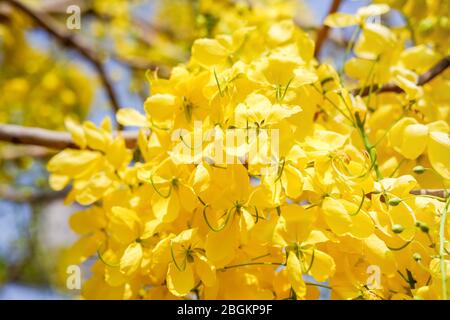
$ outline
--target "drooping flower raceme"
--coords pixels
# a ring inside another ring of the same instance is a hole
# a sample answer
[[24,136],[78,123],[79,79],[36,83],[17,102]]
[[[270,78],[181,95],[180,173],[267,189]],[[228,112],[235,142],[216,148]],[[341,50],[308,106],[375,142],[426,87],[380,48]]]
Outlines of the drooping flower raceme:
[[72,228],[81,236],[64,259],[65,264],[79,264],[94,256],[92,276],[83,283],[83,298],[165,299],[182,298],[218,299],[309,299],[317,296],[317,282],[322,282],[336,299],[372,299],[446,298],[450,286],[449,223],[445,220],[449,199],[410,194],[412,189],[448,187],[450,150],[448,115],[450,102],[449,98],[436,99],[433,89],[449,88],[450,81],[440,76],[423,86],[417,85],[417,75],[441,58],[439,52],[420,46],[405,49],[405,42],[387,27],[367,19],[389,12],[387,5],[373,5],[359,10],[356,15],[334,14],[325,21],[332,27],[358,26],[362,31],[355,39],[354,56],[346,62],[344,71],[361,85],[394,82],[404,91],[400,93],[370,93],[367,97],[347,90],[332,66],[318,63],[313,56],[314,42],[289,19],[277,19],[269,25],[253,21],[231,33],[195,40],[190,61],[173,69],[169,79],[151,78],[151,94],[145,103],[143,114],[131,109],[121,109],[116,118],[122,125],[140,127],[137,145],[134,149],[127,148],[123,136],[113,134],[107,120],[98,127],[89,122],[82,125],[69,120],[67,126],[80,150],[67,149],[54,156],[48,164],[51,186],[59,191],[71,183],[72,189],[66,200],[88,206],[86,210],[75,213],[71,220]]

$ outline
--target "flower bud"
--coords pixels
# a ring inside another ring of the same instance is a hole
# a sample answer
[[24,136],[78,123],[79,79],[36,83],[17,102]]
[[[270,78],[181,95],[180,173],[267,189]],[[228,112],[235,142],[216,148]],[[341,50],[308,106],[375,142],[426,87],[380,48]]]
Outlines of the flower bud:
[[398,224],[394,224],[392,227],[392,231],[397,234],[399,234],[403,232],[405,228],[402,225]]
[[389,199],[388,204],[391,206],[395,206],[399,205],[402,200],[403,199],[397,198],[399,197],[396,197]]
[[413,254],[413,259],[417,262],[421,261],[422,259],[421,255],[420,254],[416,252],[416,253]]
[[423,166],[419,165],[417,167],[416,165],[413,169],[413,172],[417,174],[423,174],[425,172],[425,168]]
[[425,233],[428,233],[429,231],[429,227],[426,223],[419,221],[418,220],[415,224],[416,227],[420,228],[421,231]]
[[427,224],[423,223],[422,223],[420,227],[420,230],[425,233],[428,233],[429,232],[429,228]]

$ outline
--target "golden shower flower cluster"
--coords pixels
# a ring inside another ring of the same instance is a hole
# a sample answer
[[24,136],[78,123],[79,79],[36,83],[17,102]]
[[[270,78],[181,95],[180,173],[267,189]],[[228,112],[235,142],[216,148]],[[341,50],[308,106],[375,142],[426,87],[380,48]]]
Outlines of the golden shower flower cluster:
[[[405,49],[405,41],[388,28],[367,18],[387,13],[387,5],[370,5],[352,16],[339,13],[329,16],[326,22],[335,28],[357,24],[362,31],[354,39],[354,56],[346,61],[344,70],[360,87],[393,82],[405,91],[385,93],[372,90],[366,95],[345,87],[338,72],[330,65],[318,63],[314,56],[314,42],[289,19],[262,27],[249,24],[230,33],[195,40],[189,63],[173,68],[170,79],[151,78],[151,96],[145,102],[143,114],[133,109],[123,109],[116,115],[119,123],[140,128],[136,148],[128,148],[123,135],[113,133],[108,118],[98,127],[90,122],[80,124],[68,119],[67,127],[79,149],[66,149],[52,158],[48,165],[51,186],[57,191],[72,185],[66,201],[87,207],[71,216],[70,226],[80,236],[63,261],[67,265],[92,261],[92,275],[82,285],[83,298],[154,299],[317,299],[320,287],[330,291],[332,299],[447,299],[450,285],[448,198],[410,194],[413,189],[447,187],[450,179],[449,98],[450,81],[441,75],[423,86],[416,85],[418,76],[443,57],[425,45]],[[220,143],[231,135],[235,144]],[[259,151],[249,156],[256,144]]]

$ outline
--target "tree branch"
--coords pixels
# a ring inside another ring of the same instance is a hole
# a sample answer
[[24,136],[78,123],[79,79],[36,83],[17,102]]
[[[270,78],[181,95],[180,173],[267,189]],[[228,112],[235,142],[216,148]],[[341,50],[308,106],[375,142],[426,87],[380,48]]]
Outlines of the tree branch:
[[0,188],[0,200],[5,201],[17,203],[28,203],[30,204],[38,202],[53,200],[64,198],[70,190],[67,188],[61,191],[54,191],[50,190],[45,192],[21,192],[16,189],[11,188],[9,189]]
[[447,194],[450,194],[450,189],[444,190],[446,189],[417,189],[415,190],[411,190],[411,192],[409,193],[416,195],[425,195],[437,197],[445,199]]
[[170,74],[170,69],[168,66],[161,64],[151,62],[146,59],[141,58],[137,57],[131,57],[133,58],[128,57],[126,58],[116,54],[111,57],[119,63],[134,70],[156,70],[159,77],[164,78],[169,78]]
[[119,109],[119,105],[118,100],[113,89],[113,86],[109,78],[106,73],[105,67],[97,53],[90,48],[87,44],[73,34],[60,27],[58,23],[50,16],[43,12],[37,11],[17,0],[5,0],[8,4],[27,15],[29,17],[38,25],[59,41],[64,46],[69,47],[75,50],[93,65],[99,76],[104,87],[111,105],[116,113]]
[[[372,92],[380,93],[385,92],[401,93],[405,91],[396,84],[394,83],[388,83],[381,85],[375,84],[371,86],[368,86],[351,90],[350,93],[353,95],[358,95],[362,97],[369,95],[371,91]],[[422,86],[434,79],[437,76],[445,71],[450,65],[450,56],[447,56],[442,59],[430,69],[426,72],[419,76],[418,80],[417,85]]]
[[[0,126],[0,141],[3,141],[18,144],[40,146],[52,149],[61,150],[67,148],[79,149],[79,146],[75,144],[69,132],[54,131],[45,129],[30,127],[26,127],[15,125],[4,124]],[[137,139],[137,132],[125,131],[118,132],[124,137],[127,147],[131,148],[135,146]]]
[[[328,35],[329,29],[329,27],[324,24],[323,24],[317,33],[315,49],[315,57],[318,58],[320,54],[321,49]],[[327,15],[333,14],[333,13],[337,12],[341,3],[341,0],[333,0],[331,4]]]
[[0,147],[0,159],[8,161],[12,161],[26,157],[30,157],[34,159],[44,159],[49,157],[55,154],[57,150],[46,148],[46,147],[30,145],[9,145]]
[[86,1],[82,0],[43,0],[40,2],[42,2],[39,6],[41,11],[46,13],[49,14],[66,14],[66,12],[67,8],[71,5],[75,5],[81,8],[81,11],[84,11],[88,3]]

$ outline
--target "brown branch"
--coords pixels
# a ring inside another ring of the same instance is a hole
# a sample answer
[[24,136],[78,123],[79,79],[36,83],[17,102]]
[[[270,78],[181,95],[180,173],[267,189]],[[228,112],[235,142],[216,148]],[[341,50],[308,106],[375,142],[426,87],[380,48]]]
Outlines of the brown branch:
[[30,204],[38,202],[54,200],[64,198],[68,194],[69,190],[67,188],[61,191],[36,192],[22,192],[18,190],[10,188],[6,189],[2,188],[0,190],[0,200],[5,201],[19,203],[30,203]]
[[49,157],[55,154],[57,150],[46,148],[46,147],[30,145],[7,145],[0,148],[0,159],[8,161],[12,161],[26,157],[30,157],[36,159],[44,159]]
[[83,0],[42,0],[39,6],[41,12],[45,12],[48,14],[66,14],[66,12],[67,8],[71,5],[75,5],[79,7],[80,7],[81,11],[84,12],[87,5],[87,2]]
[[[357,88],[350,91],[351,95],[358,95],[362,97],[369,95],[372,92],[380,93],[385,92],[401,93],[405,91],[396,84],[394,83],[387,83],[381,86],[377,84],[360,88]],[[422,86],[434,79],[437,76],[445,71],[450,65],[450,56],[447,56],[442,59],[430,69],[426,72],[419,76],[418,80],[417,85]]]
[[409,193],[416,195],[425,195],[437,197],[442,198],[446,198],[447,195],[450,194],[450,189],[444,190],[446,189],[418,189],[414,190],[410,190],[412,191]]
[[34,21],[38,25],[59,41],[64,46],[69,47],[75,50],[93,65],[99,76],[109,99],[111,105],[116,113],[120,107],[111,82],[107,75],[104,65],[101,61],[100,57],[85,43],[75,35],[60,27],[59,23],[55,21],[52,17],[43,12],[37,11],[17,0],[5,0],[8,4],[24,13]]
[[[79,146],[75,144],[69,132],[54,131],[45,129],[30,127],[26,127],[15,125],[4,124],[0,126],[0,141],[3,141],[15,144],[19,144],[40,146],[52,149],[61,150],[67,148],[79,149]],[[120,134],[124,137],[127,147],[132,148],[136,145],[137,137],[137,133],[129,131],[121,131]]]
[[119,63],[134,70],[148,70],[157,71],[159,77],[164,78],[169,78],[170,74],[170,69],[168,66],[148,61],[147,59],[136,57],[131,57],[133,58],[128,57],[126,58],[116,54],[111,57]]
[[[329,27],[324,24],[322,26],[317,33],[315,49],[315,57],[318,58],[320,54],[321,49],[328,35],[329,29]],[[333,14],[333,13],[337,12],[341,3],[341,0],[333,0],[332,4],[331,4],[327,15]]]

